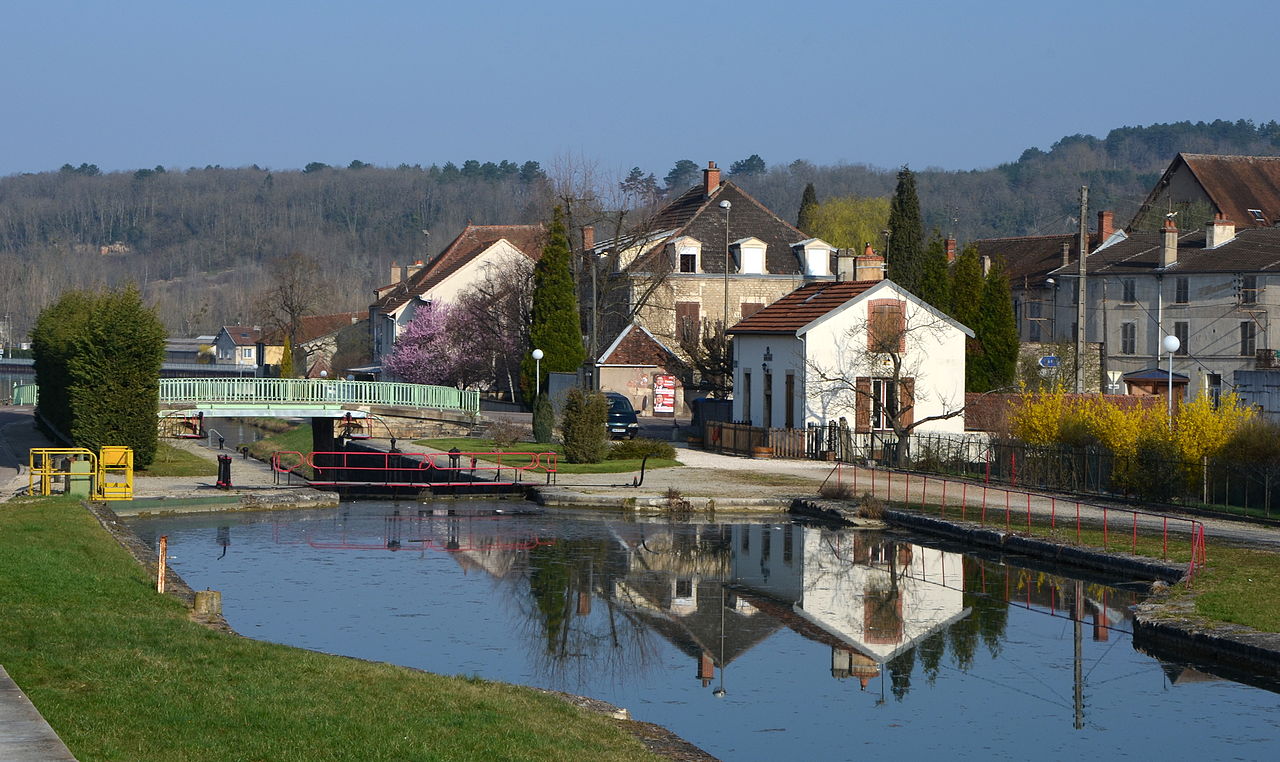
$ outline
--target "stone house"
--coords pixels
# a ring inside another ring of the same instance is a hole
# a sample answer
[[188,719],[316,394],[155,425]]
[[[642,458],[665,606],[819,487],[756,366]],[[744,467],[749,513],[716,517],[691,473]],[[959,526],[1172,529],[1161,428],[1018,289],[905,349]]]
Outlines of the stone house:
[[597,243],[590,228],[584,230],[584,256],[589,261],[610,259],[625,285],[618,292],[601,295],[621,307],[602,320],[598,331],[602,341],[610,341],[634,322],[687,361],[680,340],[696,339],[707,326],[723,320],[731,325],[810,281],[834,281],[831,265],[834,249],[827,243],[809,237],[750,196],[733,182],[724,179],[713,161],[703,171],[703,180],[661,208],[639,231],[625,238]]

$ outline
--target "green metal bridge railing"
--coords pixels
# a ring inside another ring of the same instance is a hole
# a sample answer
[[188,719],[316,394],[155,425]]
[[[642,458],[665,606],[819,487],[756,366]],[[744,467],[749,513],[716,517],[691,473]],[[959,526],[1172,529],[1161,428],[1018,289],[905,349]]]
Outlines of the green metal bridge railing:
[[160,404],[198,405],[203,404],[236,404],[241,405],[294,403],[301,404],[356,404],[448,409],[472,413],[479,412],[479,392],[446,387],[394,382],[351,381],[334,379],[269,379],[265,378],[225,379],[197,378],[160,378]]

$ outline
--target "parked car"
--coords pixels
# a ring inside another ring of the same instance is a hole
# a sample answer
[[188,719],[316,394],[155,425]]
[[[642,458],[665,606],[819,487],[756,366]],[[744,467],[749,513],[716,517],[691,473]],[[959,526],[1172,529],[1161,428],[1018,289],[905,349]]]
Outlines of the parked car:
[[639,425],[636,413],[629,399],[624,395],[614,392],[609,392],[605,394],[609,407],[607,422],[607,429],[611,438],[619,438],[623,437],[634,439],[639,429]]

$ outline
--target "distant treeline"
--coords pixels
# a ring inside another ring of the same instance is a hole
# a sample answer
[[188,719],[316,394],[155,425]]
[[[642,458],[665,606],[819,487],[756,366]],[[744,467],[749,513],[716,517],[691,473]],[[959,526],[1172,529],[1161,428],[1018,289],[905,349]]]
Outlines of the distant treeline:
[[[57,171],[0,178],[0,310],[11,315],[16,338],[25,335],[37,313],[67,289],[138,282],[173,334],[208,333],[225,323],[256,321],[266,259],[296,250],[316,259],[329,286],[318,312],[358,310],[370,303],[373,288],[388,281],[390,261],[412,261],[438,252],[468,221],[480,224],[528,223],[547,218],[559,187],[572,187],[573,178],[549,177],[536,162],[471,162],[378,168],[357,160],[341,168],[315,162],[302,170],[274,171],[258,168],[147,169],[103,173],[93,163],[67,164]],[[1218,121],[1118,128],[1102,139],[1084,135],[1065,137],[1046,151],[1028,148],[1017,161],[986,170],[948,171],[914,167],[925,225],[965,241],[980,237],[1056,233],[1074,230],[1078,187],[1090,185],[1091,210],[1111,209],[1121,224],[1132,216],[1163,169],[1177,152],[1280,155],[1280,124]],[[887,196],[893,193],[896,169],[854,165],[818,166],[803,160],[772,166],[756,155],[730,163],[731,177],[786,219],[794,222],[805,183],[813,182],[821,200],[844,195]],[[629,179],[659,192],[682,192],[709,158],[725,163],[729,156],[679,160],[667,175],[665,188],[638,170]]]

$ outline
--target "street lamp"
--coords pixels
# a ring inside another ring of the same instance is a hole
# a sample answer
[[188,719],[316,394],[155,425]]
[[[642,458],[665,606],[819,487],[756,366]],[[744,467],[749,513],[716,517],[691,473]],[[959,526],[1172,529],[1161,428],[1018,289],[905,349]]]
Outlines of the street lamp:
[[1168,362],[1168,399],[1167,403],[1168,411],[1168,426],[1172,429],[1173,405],[1173,374],[1172,367],[1174,354],[1180,349],[1180,341],[1176,335],[1166,335],[1162,341],[1162,346],[1169,355]]
[[720,201],[719,207],[724,210],[725,231],[724,262],[724,299],[722,323],[722,330],[727,330],[729,279],[730,245],[729,222],[729,214],[732,204],[728,199]]
[[540,361],[544,356],[544,352],[540,349],[535,348],[532,352],[532,356],[535,361],[535,398],[540,395]]

